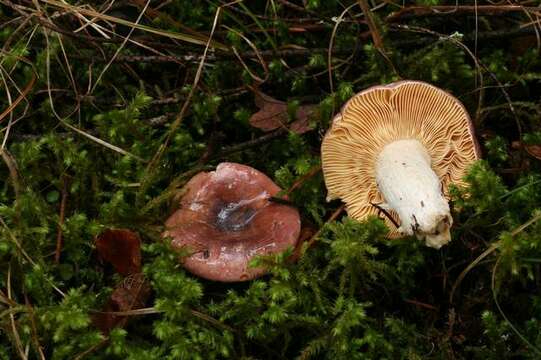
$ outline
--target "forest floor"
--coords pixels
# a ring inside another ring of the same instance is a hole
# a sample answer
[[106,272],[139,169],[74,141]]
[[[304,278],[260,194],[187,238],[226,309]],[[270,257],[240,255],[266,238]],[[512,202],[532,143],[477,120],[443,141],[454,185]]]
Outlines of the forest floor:
[[[508,2],[475,1],[313,0],[154,0],[67,1],[59,0],[0,0],[0,72],[1,172],[5,180],[0,190],[0,359],[541,359],[541,5],[539,0]],[[327,189],[321,168],[321,142],[344,103],[361,90],[401,80],[418,80],[440,87],[464,104],[482,154],[463,177],[464,186],[451,189],[452,242],[436,251],[413,237],[389,240],[386,223],[376,216],[360,221],[348,217],[341,200],[326,201]],[[287,205],[299,209],[302,226],[298,247],[254,262],[269,272],[255,280],[226,284],[200,278],[182,268],[182,255],[161,234],[188,180],[201,171],[213,171],[222,161],[248,165],[264,173],[288,194]]]

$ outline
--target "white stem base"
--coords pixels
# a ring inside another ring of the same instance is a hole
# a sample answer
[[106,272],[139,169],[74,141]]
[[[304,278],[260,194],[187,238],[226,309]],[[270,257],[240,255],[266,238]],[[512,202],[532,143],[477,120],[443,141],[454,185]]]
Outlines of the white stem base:
[[418,140],[398,140],[385,146],[377,158],[375,175],[378,187],[386,202],[384,206],[397,212],[400,218],[401,224],[398,230],[405,235],[416,235],[418,239],[426,241],[426,245],[437,249],[451,241],[450,230],[452,223],[449,205],[442,193],[440,180],[431,167],[431,159],[423,145]]

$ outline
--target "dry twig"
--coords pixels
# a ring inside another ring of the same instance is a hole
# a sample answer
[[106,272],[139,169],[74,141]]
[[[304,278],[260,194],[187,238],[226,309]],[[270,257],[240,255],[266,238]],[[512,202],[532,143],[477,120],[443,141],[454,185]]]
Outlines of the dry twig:
[[68,181],[66,175],[62,179],[62,183],[61,200],[60,207],[59,220],[57,229],[57,233],[55,255],[55,263],[59,264],[62,249],[63,239],[63,227],[65,219],[65,213],[68,194],[67,183]]

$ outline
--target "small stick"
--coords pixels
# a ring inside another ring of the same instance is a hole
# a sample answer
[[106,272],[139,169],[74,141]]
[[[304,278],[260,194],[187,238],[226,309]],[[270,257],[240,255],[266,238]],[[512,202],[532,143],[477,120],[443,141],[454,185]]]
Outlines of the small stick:
[[283,205],[290,206],[295,206],[294,203],[286,199],[285,199],[278,197],[272,196],[267,199],[271,202],[272,202]]
[[321,226],[315,234],[306,242],[307,244],[307,248],[311,247],[317,239],[321,233],[324,226],[338,218],[338,217],[346,207],[343,203],[339,208],[334,211],[333,213],[328,219],[323,226]]
[[301,186],[306,181],[321,171],[321,165],[316,165],[311,168],[307,173],[302,176],[296,181],[293,184],[285,193],[280,192],[275,196],[269,197],[269,201],[284,205],[291,206],[295,206],[294,203],[288,200],[288,196],[295,190]]
[[375,23],[369,6],[366,0],[358,0],[358,3],[361,8],[366,20],[366,22],[371,33],[374,44],[377,49],[381,52],[385,53],[382,38],[378,28]]
[[287,133],[286,129],[280,128],[264,135],[258,138],[241,143],[234,145],[223,147],[216,155],[211,157],[211,159],[218,159],[231,154],[253,147],[258,146],[281,136]]
[[318,16],[319,15],[315,12],[305,8],[305,7],[289,2],[291,1],[283,0],[278,0],[278,2],[291,9],[294,10],[301,12],[303,14],[310,14],[314,16]]
[[16,200],[19,200],[22,189],[21,190],[21,185],[19,179],[20,178],[18,169],[14,157],[9,153],[7,149],[0,149],[0,155],[8,168],[10,176],[13,186],[15,193]]
[[358,0],[358,3],[361,8],[373,40],[374,45],[378,51],[385,60],[396,75],[400,76],[398,69],[394,65],[388,55],[385,49],[381,34],[373,18],[372,13],[368,4],[367,0]]
[[416,300],[410,299],[404,299],[404,302],[408,303],[421,307],[431,310],[437,311],[438,310],[435,306],[425,303]]
[[44,354],[42,345],[41,345],[39,341],[39,337],[36,322],[35,313],[26,293],[24,294],[25,300],[25,302],[28,309],[28,312],[30,320],[31,330],[31,334],[32,340],[41,360],[46,360],[45,354]]
[[539,11],[539,7],[526,7],[519,5],[465,5],[459,6],[450,5],[446,6],[416,6],[406,7],[390,15],[385,20],[390,23],[413,18],[434,16],[433,17],[464,15],[470,15],[476,13],[479,15],[504,15],[513,12],[534,12]]
[[321,165],[317,165],[312,167],[309,171],[296,181],[293,184],[286,192],[283,196],[289,196],[292,192],[298,188],[306,181],[314,176],[321,171]]
[[377,204],[373,203],[370,203],[372,206],[376,208],[386,216],[393,224],[398,229],[400,226],[394,219],[390,214],[390,213]]
[[67,181],[66,177],[63,177],[62,197],[61,199],[60,208],[59,221],[57,231],[55,257],[54,259],[56,264],[58,264],[60,260],[61,253],[63,241],[63,233],[62,229],[65,219],[65,211],[67,200],[68,191],[67,190]]

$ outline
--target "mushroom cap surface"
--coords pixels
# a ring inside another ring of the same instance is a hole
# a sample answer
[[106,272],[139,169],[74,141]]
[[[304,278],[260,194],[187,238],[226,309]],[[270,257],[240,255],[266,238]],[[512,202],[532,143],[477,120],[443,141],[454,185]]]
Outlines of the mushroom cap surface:
[[[444,195],[448,199],[448,185],[452,183],[458,186],[465,186],[463,179],[469,166],[478,158],[480,154],[469,115],[460,101],[446,92],[428,83],[407,80],[369,88],[357,94],[348,101],[334,119],[331,127],[323,139],[321,150],[323,174],[328,191],[327,200],[340,198],[344,201],[349,216],[360,221],[371,215],[381,216],[379,209],[372,204],[382,204],[384,200],[378,188],[375,177],[375,165],[377,157],[385,145],[397,140],[416,139],[423,144],[431,158],[431,167],[441,181]],[[399,233],[391,220],[384,218],[390,230],[389,238],[398,237]],[[400,224],[400,219],[394,211],[388,212],[396,223]]]
[[171,238],[173,248],[187,248],[190,254],[183,261],[184,267],[191,272],[206,279],[227,282],[250,280],[265,273],[266,269],[249,267],[249,262],[254,256],[278,253],[296,245],[300,232],[300,217],[296,208],[268,200],[282,190],[264,174],[248,166],[234,163],[220,163],[214,172],[200,172],[190,180],[185,187],[186,191],[180,201],[180,206],[165,223],[166,230],[162,236]]

